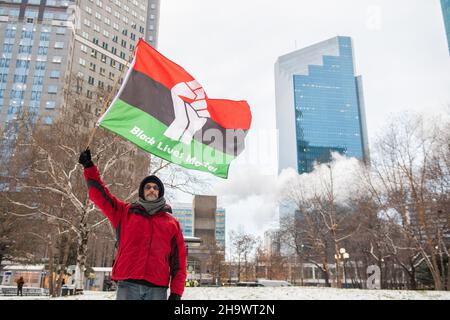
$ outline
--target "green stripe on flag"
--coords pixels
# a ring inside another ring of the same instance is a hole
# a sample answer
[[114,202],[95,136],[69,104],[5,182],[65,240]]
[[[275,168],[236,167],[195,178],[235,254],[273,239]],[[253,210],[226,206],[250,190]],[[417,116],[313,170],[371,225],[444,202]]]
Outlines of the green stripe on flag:
[[113,132],[132,142],[142,149],[168,161],[179,165],[188,169],[192,169],[211,173],[222,178],[227,178],[230,162],[236,158],[193,139],[189,145],[170,139],[163,134],[168,127],[157,119],[145,112],[119,99],[118,98],[98,125]]

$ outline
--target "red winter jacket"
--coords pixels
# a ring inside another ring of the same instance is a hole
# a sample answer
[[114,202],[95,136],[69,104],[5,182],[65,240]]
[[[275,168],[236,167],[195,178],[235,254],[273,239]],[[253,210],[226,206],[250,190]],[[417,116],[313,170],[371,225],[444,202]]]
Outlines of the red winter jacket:
[[112,272],[112,279],[116,281],[129,279],[144,280],[158,286],[168,287],[170,282],[170,291],[181,296],[183,294],[186,276],[186,250],[184,240],[179,223],[171,214],[161,211],[150,216],[138,213],[144,208],[128,203],[124,203],[112,195],[101,180],[97,167],[94,165],[84,170],[84,175],[88,185],[89,197],[111,222],[116,230],[120,223],[120,233],[119,246]]

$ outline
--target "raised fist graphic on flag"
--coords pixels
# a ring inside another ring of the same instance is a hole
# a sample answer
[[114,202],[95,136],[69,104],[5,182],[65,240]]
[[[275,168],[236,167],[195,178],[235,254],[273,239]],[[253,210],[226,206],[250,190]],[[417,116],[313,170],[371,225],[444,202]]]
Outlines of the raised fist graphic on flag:
[[164,133],[164,135],[174,140],[180,141],[186,144],[190,144],[195,133],[203,127],[210,115],[207,109],[206,95],[201,85],[195,80],[188,82],[182,82],[175,85],[171,90],[175,119],[170,125]]

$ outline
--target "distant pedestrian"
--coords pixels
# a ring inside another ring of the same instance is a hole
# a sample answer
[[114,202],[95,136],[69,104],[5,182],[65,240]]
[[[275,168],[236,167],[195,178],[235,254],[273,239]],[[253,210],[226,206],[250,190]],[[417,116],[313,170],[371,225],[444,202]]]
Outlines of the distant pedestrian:
[[19,294],[20,292],[20,296],[23,296],[23,286],[25,282],[22,276],[20,278],[16,280],[17,286],[17,297]]

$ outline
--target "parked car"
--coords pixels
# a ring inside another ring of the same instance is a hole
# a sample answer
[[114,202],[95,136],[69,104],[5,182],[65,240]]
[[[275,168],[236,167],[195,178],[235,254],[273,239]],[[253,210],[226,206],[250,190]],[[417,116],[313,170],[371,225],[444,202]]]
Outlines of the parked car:
[[271,280],[263,279],[259,279],[255,282],[259,285],[257,286],[270,287],[282,287],[293,286],[288,281],[280,280]]

